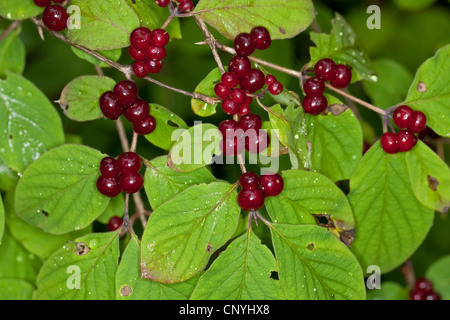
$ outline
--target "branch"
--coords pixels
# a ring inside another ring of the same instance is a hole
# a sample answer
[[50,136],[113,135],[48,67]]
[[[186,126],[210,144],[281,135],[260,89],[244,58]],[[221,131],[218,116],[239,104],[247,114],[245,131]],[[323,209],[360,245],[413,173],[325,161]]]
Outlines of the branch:
[[0,34],[0,41],[1,41],[5,38],[16,28],[21,24],[21,21],[19,20],[14,20],[4,31],[4,32]]
[[206,25],[204,21],[194,16],[193,17],[197,24],[200,28],[206,40],[205,43],[206,43],[210,46],[212,53],[221,73],[221,74],[225,73],[225,70],[220,58],[220,57],[217,51],[217,46],[219,43],[212,35]]

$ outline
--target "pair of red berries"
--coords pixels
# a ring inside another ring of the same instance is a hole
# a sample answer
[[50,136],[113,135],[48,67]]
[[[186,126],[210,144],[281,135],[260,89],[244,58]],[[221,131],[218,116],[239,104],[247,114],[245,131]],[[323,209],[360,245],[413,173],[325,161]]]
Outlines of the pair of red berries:
[[385,152],[392,154],[399,152],[405,152],[411,150],[417,143],[418,139],[416,134],[422,131],[426,126],[426,115],[420,111],[415,111],[406,105],[401,105],[394,110],[393,117],[393,121],[401,130],[395,134],[392,132],[387,132],[383,134],[380,140],[381,145]]
[[101,96],[99,102],[101,110],[104,116],[115,121],[123,114],[127,120],[133,124],[133,128],[136,133],[143,135],[150,134],[156,128],[156,122],[153,116],[149,115],[150,109],[149,104],[144,100],[138,97],[138,89],[135,83],[129,80],[124,80],[117,83],[114,87],[113,91],[106,91]]
[[259,153],[265,150],[268,146],[270,142],[270,138],[267,132],[261,129],[262,127],[262,120],[260,116],[255,114],[250,113],[240,118],[238,122],[233,119],[227,119],[221,122],[218,127],[219,130],[222,134],[223,138],[220,146],[222,153],[226,156],[234,156],[243,152],[244,148],[251,153]]
[[140,78],[144,78],[150,73],[154,74],[160,72],[163,66],[162,61],[166,55],[166,51],[165,47],[171,38],[165,29],[156,29],[152,31],[145,27],[139,27],[132,31],[130,35],[130,45],[128,49],[129,56],[136,61],[133,64],[133,70],[135,75]]
[[53,3],[61,3],[66,0],[33,0],[34,4],[40,7],[45,7],[44,11],[42,15],[42,21],[46,27],[53,31],[58,32],[64,30],[67,26],[67,21],[69,16],[65,8],[60,5],[56,4],[50,4]]
[[441,300],[440,295],[436,292],[434,291],[432,282],[428,279],[424,278],[419,278],[416,282],[413,289],[410,293],[410,300]]
[[305,96],[302,101],[302,106],[305,112],[310,114],[317,115],[325,111],[328,105],[328,101],[324,95],[325,87],[325,82],[330,81],[330,84],[336,88],[345,88],[350,84],[352,75],[351,69],[342,64],[337,64],[331,59],[326,58],[318,61],[314,67],[314,72],[315,76],[306,80],[303,85],[303,89]]
[[[185,13],[191,12],[194,8],[194,6],[191,0],[175,0],[179,3],[178,6],[179,11]],[[162,7],[166,7],[170,2],[172,0],[155,0],[155,2],[158,6]]]
[[238,204],[244,211],[253,211],[257,210],[263,206],[265,201],[265,198],[279,195],[282,191],[284,187],[284,182],[281,176],[277,173],[273,173],[265,174],[260,177],[256,174],[252,172],[247,172],[242,174],[239,180],[241,188],[237,198]]
[[142,162],[139,156],[133,152],[124,152],[116,159],[112,157],[106,157],[101,160],[100,165],[100,172],[101,174],[97,180],[96,185],[99,192],[108,197],[115,197],[122,191],[126,193],[131,194],[138,192],[142,188],[144,180],[142,176],[139,172],[141,168]]

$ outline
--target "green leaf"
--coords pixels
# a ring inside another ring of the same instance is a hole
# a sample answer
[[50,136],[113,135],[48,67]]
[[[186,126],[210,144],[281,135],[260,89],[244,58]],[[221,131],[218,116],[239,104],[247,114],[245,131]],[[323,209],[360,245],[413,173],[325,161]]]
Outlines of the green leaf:
[[45,262],[40,271],[36,281],[37,289],[33,295],[33,299],[38,300],[111,300],[115,298],[115,274],[118,266],[119,250],[119,231],[114,232],[88,234],[64,245],[52,254]]
[[0,300],[31,300],[33,292],[35,289],[33,285],[26,281],[18,279],[8,278],[0,278]]
[[124,215],[125,201],[123,194],[119,194],[119,195],[113,198],[111,198],[111,200],[105,210],[97,219],[97,221],[106,225],[107,225],[110,219],[115,216],[118,217],[123,217]]
[[[81,50],[72,46],[71,47],[72,51],[74,52],[76,56],[93,64],[102,68],[110,67],[108,64]],[[114,61],[118,61],[121,57],[122,51],[121,49],[114,49],[112,50],[99,50],[98,53],[109,59]]]
[[103,76],[88,75],[78,77],[67,84],[62,91],[59,103],[65,114],[69,119],[77,121],[87,121],[97,119],[103,116],[102,112],[99,106],[99,98],[104,92],[112,90],[116,82],[111,78]]
[[7,191],[13,188],[16,184],[18,180],[18,178],[17,174],[12,171],[1,159],[0,162],[0,190],[5,191]]
[[168,200],[172,198],[184,190],[191,186],[204,183],[209,183],[216,180],[207,168],[202,168],[186,173],[181,173],[170,169],[167,165],[167,156],[162,156],[146,162],[146,171],[144,179],[144,188],[152,208],[155,209]]
[[61,120],[58,114],[50,102],[36,86],[21,76],[9,72],[6,80],[0,80],[0,159],[15,171],[21,172],[31,163],[47,150],[64,143],[64,137]]
[[333,26],[331,34],[310,32],[311,40],[315,43],[316,47],[310,47],[311,60],[310,64],[313,65],[322,58],[331,58],[337,63],[347,64],[347,65],[351,66],[353,75],[352,82],[360,79],[364,79],[374,81],[373,72],[371,68],[371,63],[368,55],[362,48],[359,43],[356,35],[351,27],[340,14],[336,13],[335,19],[332,20]]
[[191,297],[192,300],[273,300],[284,299],[284,297],[278,281],[271,278],[271,272],[277,270],[276,262],[273,255],[267,247],[263,245],[256,235],[250,230],[249,230],[231,243],[224,252],[221,253],[211,266],[200,279]]
[[396,268],[413,254],[425,238],[431,227],[434,216],[433,210],[424,207],[416,198],[412,189],[406,159],[406,153],[388,154],[384,152],[378,141],[367,151],[350,180],[350,193],[348,197],[355,216],[355,239],[351,248],[361,264],[363,269],[370,265],[376,265],[380,267],[382,273],[386,273]]
[[427,270],[425,274],[425,277],[430,280],[433,284],[433,290],[439,293],[442,300],[450,300],[450,254],[442,257],[433,263]]
[[153,144],[158,147],[165,150],[169,150],[178,138],[182,131],[181,129],[187,129],[188,127],[184,120],[175,114],[170,110],[163,107],[157,104],[150,104],[150,114],[155,118],[156,124],[155,130],[151,134],[145,135],[146,139]]
[[171,169],[181,172],[190,172],[192,171],[208,165],[212,162],[213,156],[221,153],[220,148],[220,144],[222,140],[222,136],[217,127],[212,124],[205,124],[199,123],[181,133],[181,134],[170,150],[168,156],[168,164]]
[[[214,89],[216,83],[220,81],[221,77],[221,73],[218,67],[208,73],[208,74],[197,86],[194,91],[196,93],[202,94],[213,97],[216,96]],[[201,100],[191,99],[191,107],[194,113],[199,116],[203,117],[207,117],[212,115],[216,113],[216,109],[219,103],[213,104],[208,103]]]
[[344,193],[330,180],[326,177],[318,173],[301,170],[288,170],[282,172],[284,187],[282,193],[275,197],[269,197],[265,199],[265,206],[272,220],[277,223],[296,224],[318,224],[326,228],[349,246],[353,238],[355,224],[352,210]]
[[406,155],[406,160],[412,188],[417,199],[425,206],[436,211],[445,212],[449,210],[450,206],[450,170],[447,164],[432,150],[424,143],[419,140],[417,145],[410,151]]
[[450,45],[446,45],[437,51],[435,56],[427,60],[421,65],[417,71],[414,79],[404,103],[408,105],[415,110],[419,110],[425,113],[427,117],[427,125],[433,129],[438,134],[446,137],[450,137],[450,106],[450,86],[448,86],[450,79]]
[[140,254],[141,250],[139,241],[136,237],[132,237],[123,254],[116,275],[116,300],[188,300],[200,276],[196,276],[186,281],[172,284],[165,284],[147,279],[141,278],[140,263]]
[[240,211],[237,201],[236,185],[231,185],[224,182],[212,182],[212,183],[192,186],[157,208],[150,217],[142,238],[141,265],[142,277],[164,283],[172,283],[184,281],[199,273],[206,265],[211,255],[228,241],[237,227]]
[[367,292],[367,300],[409,300],[409,289],[404,287],[399,284],[395,282],[389,281],[385,281],[381,283],[381,289],[372,289]]
[[[0,76],[5,77],[8,71],[20,74],[22,73],[25,67],[25,63],[26,57],[25,47],[22,41],[19,36],[21,32],[21,28],[17,28],[0,41]],[[0,28],[0,33],[4,32],[4,30]]]
[[420,11],[425,9],[433,5],[436,1],[437,0],[417,0],[413,1],[407,0],[393,0],[394,4],[400,8],[400,9],[410,11]]
[[39,7],[34,4],[33,0],[2,0],[0,3],[0,16],[1,16],[9,20],[24,20],[38,15],[43,12],[43,8]]
[[278,266],[281,287],[287,299],[300,300],[311,300],[315,299],[324,300],[338,300],[365,299],[365,284],[361,268],[355,257],[345,245],[325,229],[312,225],[275,224],[270,226],[274,248]]
[[135,13],[128,5],[125,0],[101,0],[95,1],[73,0],[70,5],[75,5],[80,8],[81,26],[79,29],[70,29],[66,32],[70,40],[75,43],[89,48],[93,50],[108,50],[126,47],[130,44],[129,39],[130,33],[136,28],[140,26],[139,18]]
[[265,26],[269,31],[272,39],[285,39],[294,37],[306,29],[314,20],[316,13],[312,1],[308,0],[261,0],[257,2],[245,0],[200,0],[194,10],[194,14],[202,19],[226,37],[233,40],[240,32],[249,32],[254,26]]
[[54,234],[61,234],[82,229],[92,223],[105,209],[111,199],[102,195],[96,188],[96,181],[99,175],[99,163],[105,155],[87,146],[75,145],[64,145],[44,153],[40,158],[27,168],[17,186],[15,200],[15,207],[17,215],[32,225],[40,228],[47,232]]
[[2,244],[2,240],[4,232],[5,226],[5,212],[2,199],[0,196],[0,245]]

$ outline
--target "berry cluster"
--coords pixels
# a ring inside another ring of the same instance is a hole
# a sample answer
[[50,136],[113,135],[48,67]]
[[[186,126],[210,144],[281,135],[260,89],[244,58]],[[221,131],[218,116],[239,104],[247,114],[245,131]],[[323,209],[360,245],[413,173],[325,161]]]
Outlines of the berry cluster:
[[239,180],[241,188],[240,192],[238,194],[238,203],[241,208],[246,211],[252,211],[257,210],[264,205],[265,198],[279,195],[282,191],[284,186],[284,182],[281,176],[277,173],[265,174],[260,177],[256,174],[252,172],[247,172],[242,174]]
[[138,192],[142,188],[144,180],[142,176],[139,172],[141,168],[142,162],[139,156],[133,152],[124,152],[116,159],[112,157],[106,157],[101,160],[100,165],[100,172],[101,174],[97,180],[96,186],[99,192],[108,197],[115,197],[122,191],[126,193],[131,194]]
[[[191,0],[175,0],[179,3],[178,6],[179,11],[185,13],[191,12],[194,8],[194,6]],[[155,2],[158,6],[163,7],[167,7],[170,2],[170,0],[155,0]]]
[[385,152],[392,154],[399,152],[405,152],[411,150],[416,144],[418,140],[416,134],[422,131],[426,126],[426,115],[420,111],[415,111],[406,105],[401,105],[394,110],[393,117],[393,121],[401,130],[396,133],[391,132],[387,132],[383,134],[380,140],[381,145]]
[[123,114],[127,120],[133,124],[134,131],[138,134],[144,135],[152,133],[156,126],[155,118],[149,114],[150,110],[149,104],[144,100],[138,97],[138,89],[135,83],[129,80],[124,80],[117,83],[114,87],[113,91],[107,91],[102,94],[99,101],[100,108],[104,116],[115,121]]
[[336,88],[345,88],[350,84],[352,75],[351,69],[342,64],[337,64],[331,59],[326,58],[320,60],[315,64],[314,69],[315,78],[314,76],[306,80],[303,85],[303,89],[305,96],[302,101],[302,106],[305,112],[310,114],[317,115],[325,111],[328,105],[328,101],[324,95],[325,87],[325,82],[329,81],[332,86]]
[[265,150],[268,146],[270,142],[270,138],[267,132],[261,129],[262,127],[262,120],[260,116],[255,114],[250,113],[243,116],[237,121],[233,119],[227,119],[221,122],[218,127],[219,130],[222,134],[223,138],[220,146],[222,153],[226,156],[234,156],[243,152],[244,148],[251,153],[259,153]]
[[[33,0],[34,4],[40,7],[45,7],[44,11],[42,15],[42,21],[46,27],[53,31],[57,31],[58,32],[64,30],[67,26],[67,21],[69,16],[65,8],[57,4],[64,2],[64,0]],[[52,2],[56,4],[51,4]]]
[[169,41],[170,37],[168,33],[163,29],[155,29],[152,31],[145,27],[139,27],[132,31],[130,35],[130,45],[128,49],[129,55],[134,60],[133,67],[134,74],[139,78],[143,78],[150,73],[154,74],[160,72],[163,65],[162,61],[166,55],[166,51],[165,47]]
[[222,99],[222,108],[224,112],[230,115],[238,114],[240,116],[250,113],[249,105],[252,101],[252,97],[248,95],[256,92],[261,89],[266,84],[270,93],[274,95],[280,94],[283,90],[283,85],[272,75],[265,76],[261,70],[252,67],[251,63],[248,57],[256,50],[263,50],[268,48],[271,44],[271,38],[267,29],[261,26],[252,28],[251,33],[240,33],[234,40],[234,47],[236,54],[229,62],[227,72],[223,73],[220,81],[215,85],[214,90],[216,96]]
[[410,300],[439,300],[441,299],[439,294],[433,290],[433,285],[431,281],[425,278],[421,278],[416,281],[414,288],[410,293]]

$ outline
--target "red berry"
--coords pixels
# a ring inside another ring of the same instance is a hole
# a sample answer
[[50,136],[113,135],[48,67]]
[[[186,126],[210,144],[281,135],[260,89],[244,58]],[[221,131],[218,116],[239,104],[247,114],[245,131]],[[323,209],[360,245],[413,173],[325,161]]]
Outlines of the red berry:
[[346,66],[341,64],[337,64],[335,68],[335,73],[334,77],[330,79],[330,83],[333,87],[338,88],[345,88],[350,84],[352,76],[352,74],[351,69]]
[[250,153],[257,154],[265,150],[269,146],[270,142],[270,137],[266,131],[264,130],[256,130],[250,129],[252,130],[248,130],[245,134],[245,147]]
[[425,278],[420,278],[416,280],[415,285],[415,289],[418,290],[428,293],[432,291],[433,289],[433,285],[431,281]]
[[130,45],[136,49],[139,50],[146,50],[152,43],[153,42],[152,31],[145,27],[140,27],[133,30],[130,35]]
[[309,114],[317,115],[321,113],[326,109],[328,105],[328,101],[324,95],[314,96],[308,96],[308,95],[303,98],[302,102],[302,106],[305,112]]
[[397,134],[396,136],[397,140],[397,144],[399,151],[404,152],[411,150],[416,144],[418,139],[417,138],[414,134],[414,133],[408,130],[400,130]]
[[119,217],[115,216],[113,218],[112,216],[108,222],[108,230],[110,231],[114,231],[118,229],[122,226],[123,222],[123,219]]
[[133,81],[128,80],[124,80],[119,82],[114,86],[114,89],[113,91],[115,96],[119,102],[120,103],[127,106],[133,104],[131,103],[135,102],[138,97],[138,89],[136,85]]
[[135,61],[132,66],[133,67],[133,71],[136,77],[141,78],[145,78],[148,74],[149,72],[147,63],[144,61]]
[[251,93],[253,93],[259,90],[264,86],[265,82],[265,77],[262,71],[258,69],[251,69],[246,75],[241,78],[240,84],[241,88]]
[[269,32],[265,27],[259,26],[253,28],[250,33],[253,42],[256,49],[260,50],[264,50],[270,47],[271,43],[271,37]]
[[328,81],[334,78],[336,65],[332,59],[325,58],[320,60],[315,64],[314,68],[314,72],[316,76],[317,77],[324,81]]
[[142,188],[144,180],[141,174],[136,172],[130,172],[132,173],[122,174],[119,177],[119,182],[121,186],[123,192],[130,194],[136,193],[137,192]]
[[216,84],[214,88],[214,93],[215,91],[216,96],[223,100],[228,98],[230,94],[230,87],[229,87],[225,84],[221,82],[220,82]]
[[42,20],[45,26],[51,30],[56,31],[60,31],[64,30],[67,26],[67,21],[69,17],[68,13],[66,12],[65,8],[59,5],[48,5],[45,9],[42,15]]
[[153,39],[153,44],[157,46],[164,46],[169,42],[170,38],[168,32],[163,29],[156,29],[152,31]]
[[407,128],[413,132],[417,133],[421,131],[425,128],[427,119],[424,113],[420,111],[415,111],[413,116],[412,119],[412,123]]
[[105,157],[101,160],[100,165],[100,172],[104,177],[108,178],[112,178],[117,176],[119,172],[119,167],[118,162],[115,158],[111,157]]
[[269,92],[273,95],[277,95],[281,93],[283,90],[283,86],[280,82],[276,81],[272,83],[271,83],[268,87]]
[[306,95],[312,96],[316,96],[323,95],[323,94],[325,90],[325,85],[324,81],[316,77],[313,77],[306,80],[303,85],[303,89]]
[[236,88],[232,90],[231,89],[230,98],[233,100],[239,105],[243,104],[246,100],[246,94],[244,90],[237,88]]
[[222,74],[221,78],[221,82],[226,86],[231,89],[232,88],[234,88],[239,85],[239,78],[236,73],[230,72],[226,72]]
[[219,124],[218,129],[222,134],[222,136],[226,137],[226,134],[234,134],[234,132],[238,129],[238,125],[237,122],[233,119],[228,119],[224,120]]
[[227,98],[222,101],[222,110],[227,114],[232,115],[236,114],[239,110],[239,104],[238,104],[233,100],[231,98]]
[[251,111],[250,107],[249,106],[249,105],[244,104],[239,107],[238,115],[241,117],[242,117],[250,113]]
[[414,301],[421,300],[425,300],[427,293],[424,292],[420,290],[414,290],[410,292],[410,300],[416,300]]
[[250,72],[251,68],[251,64],[250,60],[246,57],[240,56],[234,56],[234,57],[230,59],[228,66],[228,72],[230,72],[234,73],[240,78],[244,77],[246,75]]
[[264,204],[264,196],[263,192],[259,189],[244,189],[239,192],[237,200],[238,204],[241,208],[242,209],[246,211],[252,211],[257,210],[263,206]]
[[395,133],[391,132],[386,132],[381,136],[380,143],[384,151],[390,154],[398,153],[399,149],[397,143],[397,137]]
[[125,174],[130,173],[137,172],[141,169],[142,163],[142,162],[139,156],[134,152],[126,152],[119,155],[119,156],[117,160],[118,167],[121,174]]
[[149,115],[147,115],[142,119],[138,121],[133,123],[133,130],[138,134],[142,135],[146,135],[151,133],[155,130],[156,126],[156,122],[153,116]]
[[149,114],[150,110],[149,104],[144,100],[140,98],[138,98],[134,103],[125,109],[124,114],[125,118],[129,121],[133,123],[142,120]]
[[159,73],[162,69],[163,65],[162,60],[158,60],[148,59],[146,61],[148,72],[154,74]]
[[42,7],[46,7],[50,5],[51,4],[51,0],[33,0],[34,4],[37,6]]
[[131,46],[128,47],[129,56],[133,59],[137,61],[144,61],[146,57],[146,54],[144,50],[138,50]]
[[266,75],[265,79],[265,83],[268,85],[269,85],[274,82],[277,81],[276,77],[270,74]]
[[170,0],[155,0],[155,3],[160,7],[166,7],[170,2]]
[[255,51],[255,47],[254,43],[250,34],[246,33],[239,33],[234,40],[234,48],[238,56],[249,56]]
[[268,173],[270,174],[265,174],[261,176],[261,189],[264,193],[266,197],[275,196],[279,195],[282,191],[284,187],[284,181],[280,174],[276,173]]
[[120,183],[116,177],[111,177],[109,178],[102,175],[101,174],[97,180],[96,185],[96,186],[99,192],[106,196],[110,197],[114,197],[116,196],[121,192],[121,188]]
[[260,177],[256,174],[252,172],[247,172],[242,174],[239,180],[240,185],[242,188],[243,189],[255,189],[259,188],[260,182]]
[[393,115],[393,120],[394,122],[399,128],[404,129],[410,127],[414,120],[413,121],[414,115],[414,110],[412,110],[409,106],[405,105],[400,105],[402,106],[397,107],[394,112]]
[[238,127],[244,131],[245,132],[250,129],[257,130],[261,129],[262,125],[262,118],[258,115],[250,113],[240,118],[238,122]]
[[226,156],[235,156],[242,153],[244,149],[244,142],[241,138],[234,135],[232,135],[228,133],[222,140],[220,146],[221,152]]
[[116,120],[122,115],[123,111],[123,106],[118,100],[112,91],[107,91],[102,94],[99,101],[100,107],[100,108],[104,116],[110,119],[115,120]]
[[194,8],[194,6],[191,0],[184,0],[179,3],[178,7],[181,12],[186,13],[191,12]]
[[149,59],[158,60],[163,60],[166,55],[166,51],[165,47],[161,46],[152,45],[146,50],[146,54]]
[[431,292],[426,295],[424,300],[441,300],[441,298],[439,294],[437,292],[433,291]]

